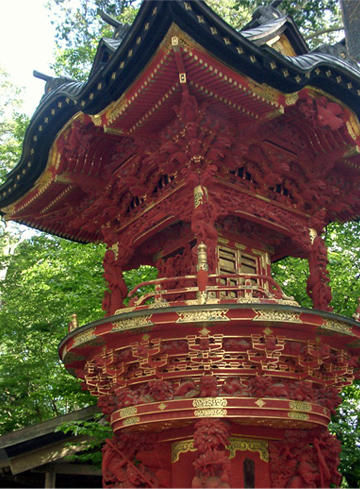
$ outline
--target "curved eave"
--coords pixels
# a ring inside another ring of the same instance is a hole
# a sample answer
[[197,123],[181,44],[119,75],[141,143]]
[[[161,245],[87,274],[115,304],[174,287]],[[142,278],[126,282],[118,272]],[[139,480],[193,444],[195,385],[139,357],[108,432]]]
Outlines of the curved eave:
[[[100,40],[91,70],[89,77],[90,78],[95,75],[97,71],[103,69],[108,60],[112,57],[115,51],[120,47],[121,41],[116,39],[110,39],[104,38]],[[104,59],[104,58],[106,58],[106,63]]]
[[0,209],[8,206],[24,195],[34,184],[46,167],[49,151],[58,133],[76,113],[95,114],[101,111],[125,92],[155,54],[170,27],[174,23],[212,55],[235,70],[260,83],[265,83],[285,93],[295,92],[307,86],[315,86],[336,97],[350,107],[360,117],[360,73],[347,63],[329,55],[314,53],[293,57],[285,56],[267,46],[262,48],[229,26],[202,2],[166,1],[157,1],[149,0],[143,4],[127,36],[102,69],[96,70],[86,83],[65,83],[45,96],[33,116],[25,137],[22,156],[18,164],[8,176],[6,181],[0,188]]
[[277,36],[286,35],[296,54],[300,55],[308,53],[309,49],[304,39],[301,35],[291,16],[284,16],[282,17],[258,26],[256,26],[245,30],[241,30],[241,34],[245,37],[258,45],[262,45]]

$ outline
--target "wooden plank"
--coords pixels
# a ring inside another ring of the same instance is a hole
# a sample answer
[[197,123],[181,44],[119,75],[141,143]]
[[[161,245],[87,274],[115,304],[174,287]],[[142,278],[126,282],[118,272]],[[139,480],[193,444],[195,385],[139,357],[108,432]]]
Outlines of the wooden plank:
[[[15,457],[10,460],[10,467],[13,475],[50,463],[77,452],[78,451],[84,450],[84,446],[91,438],[87,436],[79,436],[70,438],[65,441],[58,442],[49,446]],[[75,440],[77,444],[69,445],[69,443],[74,443]]]
[[95,405],[66,415],[60,416],[44,422],[6,434],[0,437],[0,448],[4,448],[11,446],[54,432],[57,427],[63,423],[91,419],[95,414],[99,412],[99,408]]
[[45,477],[45,489],[54,489],[56,486],[56,472],[53,470],[49,470],[51,471],[46,472]]
[[5,450],[0,448],[0,469],[7,468],[5,467],[10,467],[10,461],[8,456]]
[[45,473],[52,469],[58,474],[75,475],[97,476],[102,477],[102,470],[99,468],[95,468],[92,465],[80,464],[65,462],[59,461],[61,462],[55,463],[47,464],[43,466],[33,469],[32,472],[41,473]]

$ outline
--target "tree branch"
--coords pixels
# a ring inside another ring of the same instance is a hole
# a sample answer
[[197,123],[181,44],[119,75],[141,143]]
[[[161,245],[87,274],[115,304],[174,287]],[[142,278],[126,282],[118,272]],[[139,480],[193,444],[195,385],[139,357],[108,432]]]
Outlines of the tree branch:
[[319,30],[314,33],[304,37],[305,40],[310,40],[319,36],[323,34],[329,33],[331,32],[340,31],[344,29],[344,27],[343,25],[339,25],[337,26],[321,29]]

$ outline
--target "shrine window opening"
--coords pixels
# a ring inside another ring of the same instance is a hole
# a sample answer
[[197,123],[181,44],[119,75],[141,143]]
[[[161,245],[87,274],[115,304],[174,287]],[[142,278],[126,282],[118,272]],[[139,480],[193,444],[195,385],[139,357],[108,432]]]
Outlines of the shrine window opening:
[[144,198],[135,196],[132,199],[128,208],[128,212],[129,211],[136,209],[139,206],[144,202]]
[[[154,197],[162,190],[166,187],[174,180],[174,176],[162,175],[159,179],[153,190],[151,195]],[[133,211],[136,209],[144,203],[146,199],[146,195],[145,194],[142,196],[133,196],[127,209],[128,213]]]
[[174,176],[162,175],[159,179],[152,193],[155,194],[156,194],[165,187],[169,184],[174,180]]
[[[232,174],[242,180],[246,184],[257,184],[256,180],[253,178],[252,174],[247,171],[244,166],[230,172]],[[291,194],[287,188],[282,184],[278,184],[275,186],[267,188],[269,191],[284,197],[292,203],[293,199]]]
[[247,458],[246,458],[243,463],[243,480],[244,484],[243,487],[248,489],[252,489],[255,488],[255,464],[254,460]]
[[286,197],[290,196],[289,195],[289,192],[285,187],[280,184],[279,184],[274,187],[270,188],[270,190]]
[[242,167],[234,171],[229,172],[232,173],[236,176],[242,179],[250,182],[254,182],[252,175]]
[[[257,275],[268,275],[267,264],[268,260],[267,253],[252,249],[250,251],[245,247],[236,243],[234,247],[218,244],[218,273],[220,276],[218,283],[219,287],[233,287],[237,289],[233,290],[223,290],[219,292],[220,298],[228,298],[233,299],[250,295],[256,297],[261,289],[270,290],[267,281],[262,278],[257,277]],[[229,277],[225,275],[235,275]]]

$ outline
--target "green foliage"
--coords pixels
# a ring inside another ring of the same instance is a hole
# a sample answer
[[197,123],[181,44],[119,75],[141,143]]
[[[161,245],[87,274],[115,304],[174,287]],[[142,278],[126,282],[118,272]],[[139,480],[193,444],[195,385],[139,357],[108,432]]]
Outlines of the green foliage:
[[80,81],[85,81],[88,77],[100,38],[105,37],[111,37],[114,29],[106,24],[99,15],[99,11],[103,11],[124,24],[133,22],[138,10],[138,0],[81,0],[75,3],[71,0],[48,0],[47,7],[51,13],[52,22],[56,27],[56,45],[55,60],[51,67],[58,76],[66,75]]
[[293,17],[296,24],[305,38],[309,43],[310,47],[314,48],[317,45],[325,43],[330,44],[335,42],[343,28],[342,19],[339,0],[284,0],[279,8]]
[[7,269],[6,277],[0,284],[2,304],[0,312],[1,355],[0,374],[0,399],[3,415],[0,421],[0,434],[84,407],[95,402],[88,393],[81,391],[79,381],[70,376],[58,358],[57,349],[59,342],[67,333],[67,327],[72,313],[76,312],[83,323],[97,319],[102,316],[101,303],[105,284],[102,277],[102,258],[104,251],[102,246],[75,244],[62,239],[43,235],[38,235],[19,243],[13,254],[4,257],[1,264],[1,269]]
[[306,284],[309,273],[308,260],[290,257],[287,257],[272,265],[272,271],[274,279],[276,280],[283,289],[287,295],[291,296],[303,307],[311,307],[312,303],[306,292]]
[[[105,248],[101,245],[83,245],[38,233],[29,239],[23,239],[17,245],[13,253],[4,255],[0,263],[0,270],[7,270],[5,278],[0,284],[2,304],[0,311],[0,334],[2,338],[0,372],[0,399],[4,415],[0,420],[0,434],[87,406],[95,403],[95,399],[80,389],[79,381],[70,376],[58,358],[57,347],[62,338],[66,336],[69,321],[72,313],[77,313],[81,325],[102,318],[104,314],[101,307],[105,286],[102,264]],[[126,272],[125,278],[129,291],[138,283],[154,278],[154,268],[141,266],[138,270]]]
[[220,2],[216,0],[207,0],[206,2],[209,6],[212,9],[226,22],[230,25],[237,30],[239,30],[251,20],[252,13],[253,13],[257,6],[258,6],[262,3],[258,1],[242,0],[226,0]]
[[101,448],[107,438],[112,438],[113,432],[108,422],[104,418],[102,414],[95,415],[94,421],[81,421],[66,423],[58,427],[55,431],[61,431],[64,433],[70,433],[75,436],[85,435],[91,438],[86,444],[86,448],[83,453],[73,455],[68,457],[69,460],[74,460],[78,462],[89,463],[96,466],[101,466],[102,460],[102,455]]
[[360,274],[360,222],[351,222],[344,225],[334,223],[328,226],[326,240],[329,252],[329,268],[333,298],[332,304],[336,313],[351,317],[357,306],[357,302],[360,297],[360,284],[359,280]]
[[360,487],[360,404],[360,385],[358,380],[351,386],[347,386],[342,393],[343,401],[336,414],[333,418],[329,428],[335,434],[342,444],[342,450],[340,458],[340,471],[344,479],[342,486],[351,488]]
[[0,183],[11,168],[16,164],[20,157],[23,140],[26,128],[29,122],[29,118],[21,112],[22,99],[21,98],[21,90],[14,85],[8,73],[0,66]]
[[[124,273],[124,278],[129,292],[138,285],[144,282],[148,282],[157,278],[158,272],[155,267],[147,266],[141,266],[137,269],[134,269]],[[133,297],[140,297],[155,290],[155,285],[148,285],[140,288],[136,291]],[[124,302],[126,306],[129,302],[131,297],[127,297]]]
[[[278,9],[286,14],[291,15],[303,36],[309,41],[309,45],[313,48],[319,44],[335,42],[342,28],[342,24],[340,6],[338,0],[283,0]],[[242,28],[251,20],[251,16],[257,7],[269,5],[272,0],[223,0],[220,2],[217,0],[206,0],[209,6],[222,18],[233,27],[238,30]]]
[[[352,317],[358,304],[358,298],[360,298],[360,222],[351,222],[343,225],[336,223],[332,223],[327,227],[326,234],[326,241],[328,248],[328,255],[329,263],[328,268],[330,275],[333,299],[331,303],[334,309],[334,312],[348,317]],[[283,288],[288,295],[293,296],[298,303],[303,307],[312,308],[312,303],[306,292],[306,285],[309,272],[308,264],[307,260],[288,257],[272,265],[273,275],[275,279]]]
[[[99,13],[100,9],[124,24],[133,22],[140,4],[139,0],[80,0],[76,3],[71,0],[48,0],[47,6],[50,12],[52,22],[56,27],[56,44],[55,61],[51,66],[57,75],[66,75],[81,81],[87,79],[96,51],[99,40],[103,37],[111,37],[114,29],[110,27],[101,19]],[[291,15],[302,33],[309,41],[311,48],[323,43],[333,43],[342,29],[341,13],[338,0],[284,0],[279,8],[283,12]],[[210,7],[222,18],[237,30],[243,28],[251,19],[252,14],[257,7],[270,4],[270,0],[206,0]]]

